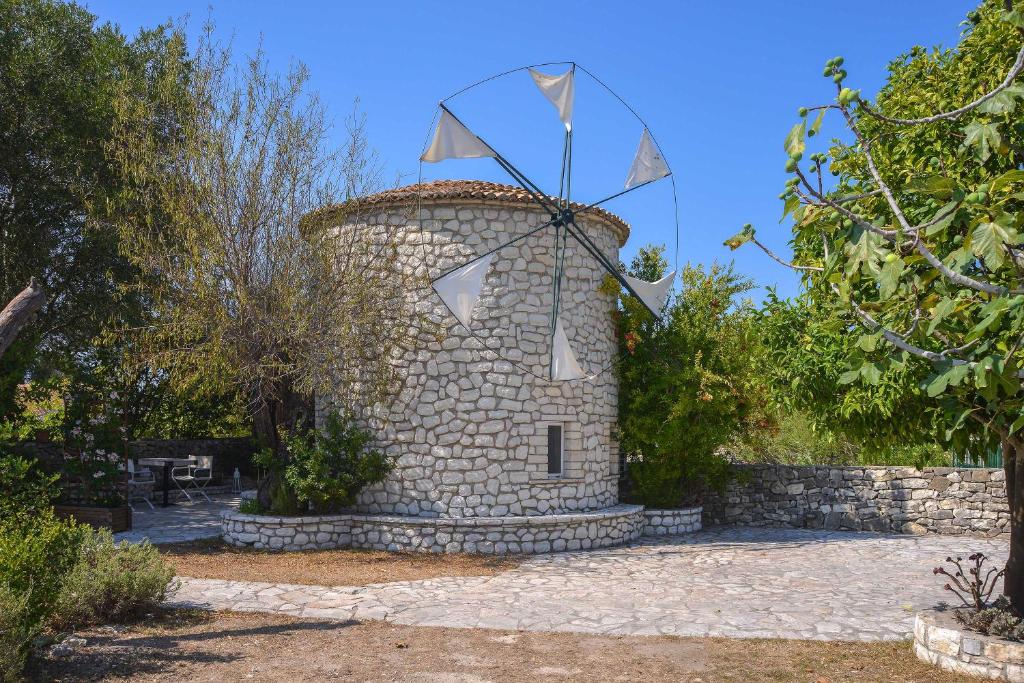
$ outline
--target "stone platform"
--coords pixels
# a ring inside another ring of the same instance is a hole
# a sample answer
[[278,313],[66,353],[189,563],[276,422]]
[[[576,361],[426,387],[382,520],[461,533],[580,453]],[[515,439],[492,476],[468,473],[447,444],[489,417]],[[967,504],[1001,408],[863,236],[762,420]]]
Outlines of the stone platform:
[[222,536],[225,541],[236,546],[289,551],[351,547],[396,551],[407,551],[492,554],[530,554],[603,548],[620,545],[635,540],[643,533],[646,523],[643,506],[622,504],[593,511],[545,515],[451,518],[364,514],[348,514],[290,517],[243,514],[233,510],[225,511],[222,521]]
[[955,621],[951,611],[926,610],[917,614],[914,626],[914,651],[919,658],[943,669],[977,677],[1016,683],[1024,683],[1024,644],[967,630]]

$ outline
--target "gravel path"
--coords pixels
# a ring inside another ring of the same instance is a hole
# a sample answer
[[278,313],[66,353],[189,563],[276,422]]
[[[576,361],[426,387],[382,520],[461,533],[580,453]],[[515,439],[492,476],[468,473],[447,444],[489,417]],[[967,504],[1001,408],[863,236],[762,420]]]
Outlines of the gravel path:
[[529,557],[519,568],[492,577],[453,577],[356,587],[329,587],[184,578],[171,604],[349,620],[381,619],[399,624],[618,634],[787,638],[825,640],[901,640],[911,637],[915,610],[941,602],[948,596],[930,570],[948,555],[983,551],[1001,564],[1009,551],[1005,541],[958,537],[889,535],[822,531],[726,527],[671,539],[644,539],[627,547]]

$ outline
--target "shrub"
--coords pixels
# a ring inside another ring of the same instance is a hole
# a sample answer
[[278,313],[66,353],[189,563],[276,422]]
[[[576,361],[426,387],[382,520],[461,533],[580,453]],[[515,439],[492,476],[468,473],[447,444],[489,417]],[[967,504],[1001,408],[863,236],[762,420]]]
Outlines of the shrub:
[[59,475],[50,475],[43,472],[38,462],[6,452],[0,447],[0,493],[0,520],[20,523],[37,518],[52,506],[53,501],[60,495],[57,483]]
[[369,447],[372,440],[370,433],[360,429],[350,416],[331,415],[326,420],[321,430],[300,431],[286,436],[284,442],[287,457],[283,464],[277,455],[268,449],[261,451],[256,458],[259,465],[280,471],[280,482],[272,492],[269,512],[276,514],[297,514],[311,509],[321,512],[330,512],[354,503],[359,492],[369,485],[383,481],[392,468],[391,460],[380,451]]
[[20,515],[0,518],[0,680],[11,680],[17,678],[24,663],[29,644],[39,631],[52,610],[65,577],[75,564],[83,529],[71,523],[58,521],[50,510],[43,510],[34,517]]
[[1010,603],[1004,596],[1000,596],[989,606],[979,610],[958,609],[954,615],[957,622],[969,629],[985,634],[1004,638],[1016,641],[1024,641],[1024,619],[1014,615],[1010,608]]
[[35,629],[31,627],[28,617],[28,594],[18,594],[3,586],[0,586],[0,681],[12,681],[18,678],[24,666],[27,647],[35,633]]
[[240,513],[247,514],[262,514],[266,512],[255,498],[247,498],[240,501],[238,509]]
[[[620,448],[627,455],[629,484],[636,501],[654,507],[676,507],[694,502],[710,489],[721,490],[731,475],[731,467],[719,450],[744,427],[756,389],[751,358],[757,337],[753,334],[751,305],[743,297],[752,287],[751,282],[735,274],[731,268],[715,265],[707,269],[687,265],[681,275],[682,290],[671,299],[659,322],[630,297],[621,298],[617,321],[620,344],[619,397]],[[667,267],[659,249],[642,249],[630,267],[630,274],[648,280],[659,279]]]
[[56,629],[69,629],[100,623],[123,622],[139,616],[165,600],[174,576],[173,569],[165,563],[156,548],[149,543],[116,545],[109,529],[89,530],[83,537],[75,567],[68,576],[59,594],[50,623]]

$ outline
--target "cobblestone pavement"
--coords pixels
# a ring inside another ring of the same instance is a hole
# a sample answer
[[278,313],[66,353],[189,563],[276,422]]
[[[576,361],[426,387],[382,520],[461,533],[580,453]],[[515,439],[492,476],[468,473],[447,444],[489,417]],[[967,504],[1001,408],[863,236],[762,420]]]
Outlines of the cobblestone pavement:
[[155,544],[182,542],[207,538],[219,537],[222,531],[221,514],[225,510],[239,505],[239,494],[219,494],[210,496],[213,502],[189,502],[185,500],[167,508],[162,508],[158,502],[154,502],[155,509],[151,510],[143,503],[134,503],[133,520],[133,530],[126,532],[122,532],[114,535],[115,540],[136,543],[146,539]]
[[301,616],[348,620],[382,619],[400,624],[561,631],[614,634],[792,638],[834,640],[887,640],[911,638],[915,610],[937,604],[948,596],[930,570],[948,555],[983,551],[1002,564],[1008,553],[1007,542],[971,538],[726,527],[670,539],[644,539],[627,547],[531,557],[516,569],[491,577],[453,577],[356,587],[329,587],[186,579],[171,603],[219,609],[278,612]]

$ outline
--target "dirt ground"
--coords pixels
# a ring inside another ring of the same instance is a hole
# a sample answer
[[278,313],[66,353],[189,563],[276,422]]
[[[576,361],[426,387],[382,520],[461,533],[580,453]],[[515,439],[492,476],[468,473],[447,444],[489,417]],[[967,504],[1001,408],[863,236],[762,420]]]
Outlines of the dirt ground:
[[299,681],[332,680],[455,683],[566,681],[671,681],[703,683],[764,681],[826,683],[851,682],[965,682],[974,680],[942,672],[916,660],[907,643],[846,643],[803,641],[707,639],[631,636],[614,637],[568,634],[398,626],[382,622],[340,623],[296,619],[274,615],[167,610],[141,625],[118,632],[108,627],[79,633],[87,642],[62,659],[44,655],[32,662],[32,681]]
[[370,584],[451,576],[491,576],[515,567],[520,562],[515,558],[489,556],[390,552],[354,549],[279,553],[237,548],[216,540],[157,546],[161,553],[175,569],[177,575],[186,577],[334,586],[358,586]]

